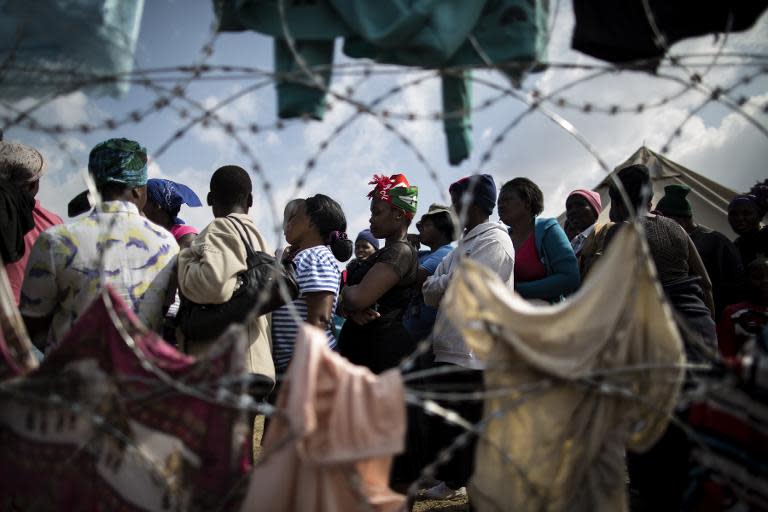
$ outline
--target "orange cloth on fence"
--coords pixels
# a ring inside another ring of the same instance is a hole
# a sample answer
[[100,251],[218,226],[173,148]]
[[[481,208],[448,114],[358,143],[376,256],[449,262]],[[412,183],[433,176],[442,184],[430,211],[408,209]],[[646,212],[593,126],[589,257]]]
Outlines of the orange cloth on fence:
[[387,512],[403,509],[405,497],[389,489],[388,484],[392,456],[404,449],[405,419],[404,386],[398,370],[393,369],[376,376],[366,368],[353,365],[327,347],[327,335],[316,328],[304,323],[300,328],[293,357],[277,400],[277,413],[271,420],[265,437],[261,463],[253,469],[249,488],[242,511],[262,510],[330,512],[364,510]]

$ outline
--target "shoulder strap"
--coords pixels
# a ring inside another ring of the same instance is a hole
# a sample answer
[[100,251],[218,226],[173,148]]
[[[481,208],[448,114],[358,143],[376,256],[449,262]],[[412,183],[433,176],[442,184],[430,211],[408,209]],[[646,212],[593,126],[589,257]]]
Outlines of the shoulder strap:
[[[229,221],[233,225],[236,232],[237,232],[246,248],[246,253],[253,253],[255,252],[251,243],[250,242],[250,238],[244,224],[238,219],[228,216],[224,218]],[[243,233],[238,227],[238,223],[242,227]]]

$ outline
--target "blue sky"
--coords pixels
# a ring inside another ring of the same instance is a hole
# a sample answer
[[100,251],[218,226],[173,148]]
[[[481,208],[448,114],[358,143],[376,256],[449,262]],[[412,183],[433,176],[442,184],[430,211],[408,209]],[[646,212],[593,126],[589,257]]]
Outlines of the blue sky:
[[[359,115],[317,159],[317,165],[303,189],[295,193],[295,184],[306,163],[337,126],[354,113],[350,106],[336,100],[322,122],[286,121],[281,129],[262,129],[256,134],[243,132],[242,139],[259,162],[272,189],[267,195],[255,175],[255,204],[252,214],[273,246],[283,242],[273,228],[281,219],[273,217],[267,206],[270,197],[280,211],[287,200],[320,192],[336,198],[344,207],[352,235],[368,224],[367,182],[373,173],[403,172],[420,190],[420,215],[430,204],[445,198],[445,186],[459,177],[481,170],[493,174],[498,185],[514,176],[527,176],[537,182],[545,193],[546,215],[558,215],[569,190],[596,185],[604,172],[577,141],[539,113],[529,116],[507,135],[481,169],[479,159],[505,125],[525,107],[510,96],[472,114],[474,149],[471,159],[456,168],[448,165],[440,121],[393,121],[400,132],[425,156],[426,166],[374,116]],[[204,198],[211,173],[220,165],[236,163],[250,169],[249,160],[238,150],[238,144],[219,127],[195,127],[158,156],[156,151],[189,119],[181,119],[178,110],[183,108],[194,115],[192,108],[175,99],[170,107],[114,131],[103,130],[88,135],[70,134],[62,137],[73,150],[67,159],[51,138],[19,128],[8,128],[5,139],[19,140],[39,147],[48,161],[48,171],[39,196],[45,206],[65,216],[67,201],[84,187],[80,176],[87,162],[87,152],[96,142],[115,135],[133,138],[146,145],[152,158],[151,175],[183,181]],[[768,148],[765,137],[741,117],[718,105],[709,105],[690,120],[670,148],[670,156],[682,164],[740,191],[766,175]],[[658,151],[690,111],[705,98],[692,91],[662,108],[647,111],[640,115],[589,113],[555,105],[547,106],[573,124],[613,168],[644,143]],[[148,0],[145,5],[135,59],[137,70],[194,64],[211,33],[213,11],[210,1]],[[40,122],[76,125],[120,117],[153,104],[158,94],[136,84],[121,98],[95,98],[79,92],[60,98],[38,112]],[[642,73],[615,73],[572,89],[562,95],[571,102],[631,106],[674,94],[681,84]],[[209,64],[254,67],[267,72],[272,68],[272,41],[253,32],[218,35]],[[274,87],[269,83],[218,111],[218,116],[236,126],[273,127],[276,120]],[[331,88],[345,94],[350,86],[355,100],[368,101],[395,85],[423,75],[425,70],[401,69],[399,73],[377,74],[367,80],[336,74]],[[382,107],[391,111],[430,114],[440,110],[440,80],[433,78],[390,99]],[[195,82],[187,89],[187,96],[209,108],[223,99],[258,83],[262,78],[244,77]],[[562,1],[550,47],[550,60],[561,62],[592,63],[598,62],[568,49],[573,20],[569,1]],[[724,50],[768,54],[768,18],[763,17],[749,33],[730,35]],[[534,87],[546,93],[586,73],[580,70],[551,69],[528,77],[519,93],[524,95]],[[768,102],[768,79],[763,75],[733,92],[748,99],[745,108],[764,124],[767,116],[762,110]],[[717,67],[704,77],[710,86],[727,86],[755,68],[743,66]],[[710,36],[681,42],[671,50],[679,54],[716,52],[718,42]],[[182,217],[200,229],[212,218],[208,207],[182,210]],[[477,107],[498,93],[476,81],[473,90],[473,104]],[[475,76],[507,88],[506,80],[494,72],[476,72]],[[439,185],[428,176],[430,166],[439,176]],[[336,62],[349,62],[337,51]],[[172,87],[174,82],[161,82],[163,87]],[[28,104],[32,100],[21,100],[17,106]]]

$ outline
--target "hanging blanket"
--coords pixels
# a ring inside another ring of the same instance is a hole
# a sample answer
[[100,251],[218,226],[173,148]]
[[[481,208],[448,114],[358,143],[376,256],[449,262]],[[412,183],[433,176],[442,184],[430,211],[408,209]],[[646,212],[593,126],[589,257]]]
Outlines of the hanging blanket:
[[[581,290],[564,302],[551,306],[534,306],[509,290],[492,271],[468,260],[457,273],[442,305],[478,357],[486,358],[485,387],[488,392],[499,391],[486,398],[482,436],[479,441],[470,493],[477,511],[618,511],[626,509],[625,447],[639,451],[649,448],[664,433],[684,375],[679,367],[685,360],[681,339],[653,274],[644,244],[636,229],[626,229],[615,238],[607,253],[595,265]],[[650,371],[645,365],[661,367]]]
[[242,511],[325,512],[368,510],[374,512],[394,512],[402,509],[405,497],[390,490],[388,484],[392,455],[403,451],[406,419],[403,382],[398,369],[391,369],[377,376],[366,368],[352,364],[328,348],[326,335],[320,330],[305,324],[299,329],[295,351],[277,400],[278,414],[271,422],[265,438],[261,461],[254,469]]
[[[212,398],[224,395],[223,382],[243,376],[245,341],[242,331],[234,328],[223,336],[207,358],[198,361],[180,353],[142,326],[132,311],[110,287],[107,297],[101,296],[82,315],[60,345],[49,353],[39,368],[0,392],[0,510],[176,511],[233,509],[230,491],[243,475],[242,458],[244,419],[235,409],[221,406],[214,401],[176,391],[144,366],[151,364],[171,378],[197,388],[200,393]],[[136,353],[126,343],[109,314],[106,298],[114,305],[114,314],[134,341]]]

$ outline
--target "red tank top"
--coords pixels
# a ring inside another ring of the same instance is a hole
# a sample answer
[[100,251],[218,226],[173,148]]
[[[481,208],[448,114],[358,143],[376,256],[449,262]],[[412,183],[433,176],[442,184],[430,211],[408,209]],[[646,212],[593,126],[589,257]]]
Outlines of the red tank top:
[[515,282],[526,282],[538,280],[546,277],[546,270],[543,264],[540,260],[536,247],[534,234],[532,233],[516,251],[515,255],[514,270],[514,278]]

